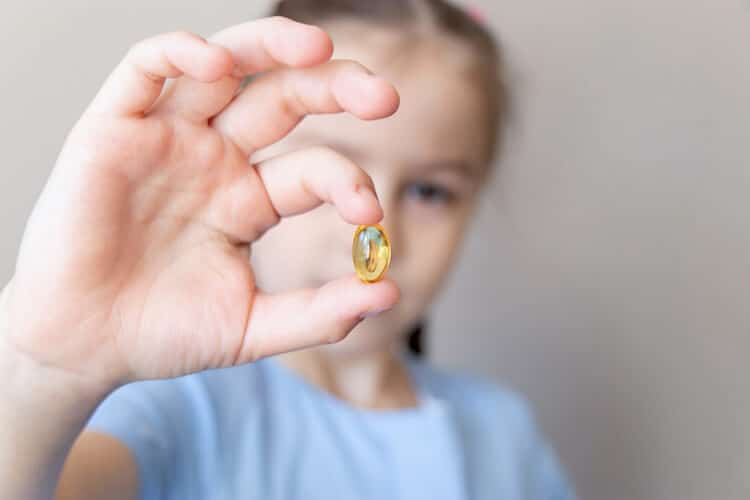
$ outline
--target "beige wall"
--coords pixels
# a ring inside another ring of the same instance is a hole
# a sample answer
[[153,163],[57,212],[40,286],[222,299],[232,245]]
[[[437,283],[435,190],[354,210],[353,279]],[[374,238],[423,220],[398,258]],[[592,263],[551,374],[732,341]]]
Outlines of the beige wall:
[[[750,200],[747,145],[750,140],[750,0],[507,0],[479,2],[504,38],[512,67],[518,114],[507,159],[468,241],[462,261],[434,310],[432,355],[445,365],[474,368],[523,390],[534,403],[542,425],[559,450],[584,500],[750,499],[750,331]],[[133,1],[115,7],[96,1],[45,2],[29,0],[5,4],[0,22],[0,60],[4,64],[0,92],[3,167],[0,171],[0,279],[8,279],[25,219],[45,179],[68,128],[131,42],[158,32],[184,28],[204,34],[256,15],[265,3],[182,1]]]

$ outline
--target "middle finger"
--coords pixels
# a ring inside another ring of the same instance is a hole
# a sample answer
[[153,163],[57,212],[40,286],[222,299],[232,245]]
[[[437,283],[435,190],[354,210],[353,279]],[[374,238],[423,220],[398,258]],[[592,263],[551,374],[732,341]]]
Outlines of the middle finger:
[[247,87],[220,113],[211,120],[211,124],[230,139],[248,156],[261,149],[282,139],[309,113],[334,113],[346,111],[362,119],[369,120],[382,118],[392,114],[398,109],[399,99],[397,91],[391,84],[373,74],[363,66],[353,61],[335,60],[318,66],[303,69],[285,68],[272,71],[259,77]]

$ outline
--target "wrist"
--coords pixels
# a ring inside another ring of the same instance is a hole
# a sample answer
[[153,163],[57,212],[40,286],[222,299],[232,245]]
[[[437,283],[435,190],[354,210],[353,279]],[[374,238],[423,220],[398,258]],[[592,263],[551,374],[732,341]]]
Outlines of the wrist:
[[15,346],[10,334],[8,299],[12,285],[11,281],[0,290],[0,376],[3,380],[2,389],[4,404],[16,405],[17,410],[23,411],[27,408],[31,411],[35,405],[42,405],[46,414],[51,408],[67,413],[73,419],[77,413],[84,419],[115,387],[102,384],[72,373],[47,365],[33,358]]
[[103,387],[81,381],[75,376],[37,361],[14,346],[9,330],[9,314],[8,299],[9,283],[0,292],[0,396],[0,498],[51,498],[56,488],[63,465],[71,447],[99,402],[105,397],[108,391]]

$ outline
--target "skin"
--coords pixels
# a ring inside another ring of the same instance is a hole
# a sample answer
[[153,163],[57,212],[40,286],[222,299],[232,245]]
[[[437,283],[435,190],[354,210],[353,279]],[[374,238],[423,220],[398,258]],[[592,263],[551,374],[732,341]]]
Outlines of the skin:
[[[230,27],[205,40],[191,33],[168,33],[134,44],[71,131],[26,226],[13,277],[3,291],[0,309],[0,398],[0,498],[135,499],[138,479],[134,460],[122,443],[105,435],[80,431],[96,405],[121,384],[136,380],[170,377],[286,353],[284,362],[314,382],[328,381],[340,394],[366,394],[350,401],[365,407],[406,406],[415,402],[411,390],[390,390],[405,380],[390,348],[403,328],[422,315],[452,260],[473,204],[475,189],[466,189],[462,202],[440,208],[412,194],[415,180],[458,184],[458,177],[435,165],[460,158],[478,167],[476,140],[461,125],[477,108],[461,78],[437,82],[430,93],[395,68],[392,75],[414,101],[390,127],[359,128],[361,122],[392,116],[400,104],[395,88],[354,61],[329,61],[333,50],[329,36],[320,29],[276,17]],[[362,284],[351,270],[348,250],[355,225],[384,222],[394,242],[394,261],[388,278],[375,284]],[[306,114],[343,112],[344,122],[322,120],[289,133]],[[319,221],[322,234],[307,242],[275,241],[293,235]],[[311,254],[293,268],[273,252],[281,247],[292,262],[302,248]],[[244,75],[265,71],[263,75],[234,98]],[[437,77],[438,66],[428,64],[415,73]],[[336,374],[357,374],[348,387]],[[333,137],[345,144],[297,148],[331,141]],[[365,314],[389,309],[393,311],[362,321]],[[356,326],[358,340],[342,341]],[[442,250],[421,253],[420,246]]]
[[[299,149],[315,144],[325,144],[351,158],[372,177],[385,215],[381,223],[389,234],[393,251],[391,266],[386,275],[401,287],[401,299],[394,308],[358,324],[342,342],[281,355],[282,362],[311,382],[354,405],[366,409],[407,407],[416,404],[415,393],[397,355],[404,334],[425,314],[455,261],[486,175],[486,132],[474,133],[482,104],[469,80],[460,74],[467,55],[462,44],[431,33],[408,39],[402,33],[349,22],[325,26],[336,42],[334,58],[356,59],[394,83],[401,97],[399,112],[386,120],[364,123],[344,114],[309,117],[284,139],[259,155]],[[316,285],[352,272],[351,243],[355,226],[345,223],[328,207],[286,220],[253,247],[253,260],[258,280],[262,287],[278,291]],[[455,71],[446,71],[446,61]]]

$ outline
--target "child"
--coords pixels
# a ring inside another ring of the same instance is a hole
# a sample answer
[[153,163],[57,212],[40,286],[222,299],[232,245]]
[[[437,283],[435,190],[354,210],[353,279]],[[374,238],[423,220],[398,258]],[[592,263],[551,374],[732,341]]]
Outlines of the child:
[[[504,114],[498,57],[492,38],[472,17],[440,0],[290,0],[281,2],[272,17],[228,28],[205,40],[189,33],[167,33],[134,45],[73,128],[27,224],[12,281],[2,290],[0,368],[4,403],[0,412],[0,498],[122,499],[383,499],[572,499],[574,493],[524,400],[513,392],[470,376],[445,373],[402,351],[404,334],[418,327],[450,267],[488,176]],[[391,267],[383,280],[366,285],[352,272],[351,241],[354,225],[380,223],[387,229],[394,249]],[[333,209],[312,210],[327,201]],[[386,76],[393,86],[364,67]]]

